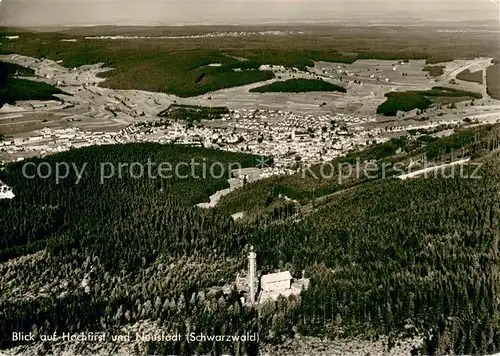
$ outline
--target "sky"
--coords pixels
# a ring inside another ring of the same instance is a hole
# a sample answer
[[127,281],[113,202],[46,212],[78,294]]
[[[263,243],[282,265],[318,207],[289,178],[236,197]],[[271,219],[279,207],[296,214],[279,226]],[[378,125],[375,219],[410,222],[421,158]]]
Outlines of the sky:
[[321,0],[188,0],[184,1],[180,0],[0,0],[0,25],[15,26],[96,25],[108,24],[121,25],[153,25],[222,24],[233,25],[275,23],[348,22],[361,25],[367,19],[373,21],[379,21],[410,18],[437,21],[451,21],[462,20],[485,21],[491,20],[499,21],[499,0]]

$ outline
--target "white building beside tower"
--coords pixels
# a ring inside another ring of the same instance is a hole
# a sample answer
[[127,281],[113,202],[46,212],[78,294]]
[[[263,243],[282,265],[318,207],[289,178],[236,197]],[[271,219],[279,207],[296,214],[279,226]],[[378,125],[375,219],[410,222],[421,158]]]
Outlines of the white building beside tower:
[[266,292],[270,292],[290,289],[291,287],[292,277],[289,271],[284,271],[286,272],[282,272],[264,275],[261,279],[261,290]]
[[12,199],[16,196],[13,193],[12,188],[8,186],[1,181],[0,182],[0,199]]

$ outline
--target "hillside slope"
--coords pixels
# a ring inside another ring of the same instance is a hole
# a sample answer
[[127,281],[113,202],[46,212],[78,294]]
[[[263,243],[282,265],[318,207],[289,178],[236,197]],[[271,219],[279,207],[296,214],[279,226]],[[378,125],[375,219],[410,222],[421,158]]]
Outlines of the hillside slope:
[[[52,164],[63,161],[80,165],[89,161],[89,168],[77,186],[73,174],[60,185],[51,180],[31,180],[21,177],[22,163],[17,163],[0,172],[0,179],[13,186],[18,199],[0,202],[0,253],[0,350],[15,347],[29,349],[30,344],[13,342],[10,336],[13,331],[35,331],[37,335],[67,332],[102,331],[113,334],[135,323],[155,322],[156,330],[173,333],[238,334],[259,332],[259,342],[149,342],[137,346],[136,353],[182,354],[213,353],[255,354],[264,345],[281,344],[300,335],[342,339],[346,337],[370,340],[384,334],[392,340],[417,336],[426,338],[421,353],[486,354],[500,351],[500,280],[498,244],[500,237],[500,160],[497,154],[483,152],[475,162],[482,163],[477,180],[470,177],[476,167],[463,167],[465,173],[404,181],[392,179],[372,181],[334,196],[301,221],[277,214],[278,224],[266,220],[237,223],[227,214],[218,211],[193,208],[194,203],[205,200],[213,191],[227,186],[225,179],[139,179],[115,176],[99,184],[99,168],[101,162],[179,162],[205,158],[209,162],[240,162],[244,167],[256,164],[253,156],[186,147],[137,144],[85,148],[47,158]],[[240,294],[230,288],[224,293],[221,287],[234,281],[238,272],[246,267],[246,248],[253,244],[258,255],[259,270],[266,272],[287,268],[297,278],[303,269],[311,279],[311,286],[300,298],[282,299],[256,310],[240,304]],[[78,341],[72,350],[84,354],[95,353],[87,343]],[[71,346],[59,343],[59,351]]]

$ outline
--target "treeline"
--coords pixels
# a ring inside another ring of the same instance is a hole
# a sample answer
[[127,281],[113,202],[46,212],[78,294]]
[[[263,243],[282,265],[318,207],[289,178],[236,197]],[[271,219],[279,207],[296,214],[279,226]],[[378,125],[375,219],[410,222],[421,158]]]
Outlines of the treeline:
[[186,105],[172,104],[166,109],[159,113],[157,116],[170,119],[175,121],[179,120],[189,122],[191,123],[195,122],[199,122],[203,120],[216,120],[221,118],[225,114],[231,113],[227,107],[206,107],[190,105]]
[[285,92],[298,93],[302,92],[329,91],[336,91],[346,93],[347,91],[345,88],[322,80],[294,79],[288,80],[275,82],[268,85],[263,86],[251,89],[250,88],[250,92],[266,93],[273,92]]
[[466,91],[447,87],[435,86],[431,90],[421,91],[416,92],[421,95],[429,97],[470,97],[476,99],[481,99],[482,95],[479,93]]
[[428,65],[423,68],[423,71],[425,71],[429,72],[429,75],[435,77],[436,77],[440,76],[444,74],[444,70],[446,67],[441,65],[431,66]]
[[497,63],[487,68],[487,91],[490,96],[495,99],[500,100],[500,64]]
[[387,99],[385,102],[378,106],[377,110],[377,114],[382,114],[385,116],[396,116],[399,111],[407,112],[416,109],[424,110],[429,108],[432,104],[432,101],[427,98],[426,97],[414,92],[392,92],[385,95]]
[[456,78],[460,80],[471,82],[474,82],[479,84],[483,84],[483,71],[481,70],[475,72],[471,72],[470,69],[467,69],[457,74]]
[[34,70],[12,63],[1,61],[0,62],[0,78],[5,78],[9,76],[21,76],[30,77],[35,76]]
[[16,101],[25,100],[59,100],[59,98],[53,95],[58,94],[68,94],[51,85],[41,82],[17,78],[17,76],[33,76],[34,72],[30,69],[21,66],[0,61],[0,107],[7,103],[8,104],[15,104]]
[[482,95],[478,93],[443,87],[434,87],[430,90],[422,91],[394,92],[388,93],[384,96],[388,99],[377,107],[377,114],[381,114],[385,116],[397,116],[398,111],[407,112],[415,109],[426,110],[434,103],[438,102],[443,103],[438,99],[447,98],[462,98],[465,100],[481,99]]

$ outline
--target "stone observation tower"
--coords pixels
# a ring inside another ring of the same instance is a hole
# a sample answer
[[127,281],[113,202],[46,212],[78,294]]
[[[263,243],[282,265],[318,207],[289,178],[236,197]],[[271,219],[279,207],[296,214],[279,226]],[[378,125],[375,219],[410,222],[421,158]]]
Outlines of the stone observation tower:
[[253,246],[252,246],[248,255],[248,263],[249,261],[248,270],[248,274],[249,296],[249,303],[253,304],[255,303],[256,289],[256,254],[253,250]]

